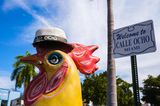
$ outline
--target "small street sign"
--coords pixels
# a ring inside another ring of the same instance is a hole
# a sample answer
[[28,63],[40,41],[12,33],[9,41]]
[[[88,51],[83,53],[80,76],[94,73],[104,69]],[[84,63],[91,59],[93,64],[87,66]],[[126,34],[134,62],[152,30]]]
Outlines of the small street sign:
[[154,33],[153,22],[154,21],[151,20],[147,21],[136,24],[129,26],[114,30],[113,33],[113,53],[115,58],[117,58],[127,56],[132,56],[134,55],[147,53],[156,51],[156,46]]

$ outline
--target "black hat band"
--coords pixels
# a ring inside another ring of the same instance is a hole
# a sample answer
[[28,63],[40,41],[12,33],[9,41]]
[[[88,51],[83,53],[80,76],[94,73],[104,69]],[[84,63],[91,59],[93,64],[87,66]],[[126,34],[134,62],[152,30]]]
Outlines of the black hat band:
[[46,41],[58,41],[67,43],[67,40],[63,38],[57,36],[51,35],[44,35],[42,36],[36,36],[33,43],[36,43]]

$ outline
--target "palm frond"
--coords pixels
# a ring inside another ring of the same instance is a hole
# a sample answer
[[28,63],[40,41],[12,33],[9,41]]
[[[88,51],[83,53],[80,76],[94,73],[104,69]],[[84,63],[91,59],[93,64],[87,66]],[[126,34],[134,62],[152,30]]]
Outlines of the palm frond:
[[[15,88],[21,88],[24,83],[24,85],[25,89],[27,84],[28,85],[33,78],[33,76],[34,78],[37,74],[35,70],[35,66],[27,63],[22,63],[24,62],[18,61],[23,57],[25,57],[22,55],[18,55],[20,56],[15,57],[16,61],[13,65],[14,70],[13,71],[11,75],[11,79],[12,81],[14,80],[16,81]],[[28,51],[26,51],[25,56],[28,56],[31,55]]]
[[21,88],[23,83],[24,83],[24,80],[22,72],[23,72],[23,71],[17,75],[16,79],[16,83],[15,88]]
[[22,58],[23,57],[25,56],[20,55],[18,56],[16,56],[15,59],[18,60]]
[[13,64],[13,68],[18,68],[16,67],[22,66],[25,64],[19,61],[18,61]]
[[23,69],[25,66],[21,66],[16,68],[15,68],[12,73],[11,76],[11,81],[15,80],[18,75]]
[[26,52],[26,56],[27,56],[31,55],[27,50]]

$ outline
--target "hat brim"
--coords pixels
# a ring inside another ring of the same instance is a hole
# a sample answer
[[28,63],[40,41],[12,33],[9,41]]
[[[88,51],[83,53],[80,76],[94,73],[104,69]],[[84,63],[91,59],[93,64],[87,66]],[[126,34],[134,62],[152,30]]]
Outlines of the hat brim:
[[73,50],[73,46],[70,44],[65,42],[57,41],[43,41],[41,42],[37,42],[33,43],[33,46],[36,47],[40,47],[44,48],[45,46],[45,48],[49,47],[50,48],[54,48],[67,51],[67,52],[71,52],[69,51]]

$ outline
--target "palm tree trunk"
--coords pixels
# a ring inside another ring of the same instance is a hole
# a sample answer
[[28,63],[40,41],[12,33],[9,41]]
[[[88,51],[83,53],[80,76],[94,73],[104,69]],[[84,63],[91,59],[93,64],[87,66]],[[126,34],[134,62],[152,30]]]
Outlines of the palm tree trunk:
[[107,18],[108,26],[108,64],[107,62],[108,66],[108,75],[107,73],[108,77],[107,76],[108,80],[108,84],[107,97],[107,106],[117,106],[117,94],[116,79],[116,74],[115,65],[115,61],[113,57],[112,48],[113,50],[112,45],[112,34],[114,26],[113,12],[112,8],[113,10],[112,4],[113,6],[112,2],[113,4],[113,0],[107,0],[107,12],[108,12],[107,16],[108,20]]
[[24,93],[26,91],[28,84],[28,82],[24,82]]

